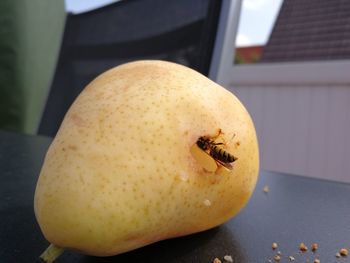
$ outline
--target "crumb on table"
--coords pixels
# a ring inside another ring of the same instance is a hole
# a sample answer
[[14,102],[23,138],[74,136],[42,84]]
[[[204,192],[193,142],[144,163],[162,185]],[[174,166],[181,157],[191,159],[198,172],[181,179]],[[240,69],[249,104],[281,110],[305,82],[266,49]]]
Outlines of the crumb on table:
[[225,261],[229,262],[233,262],[232,256],[230,255],[225,255],[224,258]]
[[348,250],[346,248],[342,248],[341,250],[340,248],[339,254],[344,257],[346,257],[348,254]]
[[278,249],[278,244],[275,242],[273,242],[272,244],[272,248],[274,251],[277,247]]
[[307,247],[304,243],[300,243],[299,248],[299,249],[301,252],[305,252],[309,249]]
[[264,186],[263,191],[264,193],[268,193],[269,192],[269,188],[266,184],[266,186]]
[[275,261],[278,262],[282,259],[281,258],[279,255],[275,255],[274,258]]
[[318,244],[317,243],[313,243],[311,249],[314,253],[318,248]]

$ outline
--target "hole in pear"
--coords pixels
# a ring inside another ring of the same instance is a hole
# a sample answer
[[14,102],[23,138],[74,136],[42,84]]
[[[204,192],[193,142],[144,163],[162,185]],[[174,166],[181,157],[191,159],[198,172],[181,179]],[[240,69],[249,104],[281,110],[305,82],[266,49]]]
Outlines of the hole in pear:
[[216,163],[214,159],[204,151],[198,147],[197,143],[193,144],[190,150],[193,157],[206,171],[211,172],[215,172],[217,169],[218,168]]

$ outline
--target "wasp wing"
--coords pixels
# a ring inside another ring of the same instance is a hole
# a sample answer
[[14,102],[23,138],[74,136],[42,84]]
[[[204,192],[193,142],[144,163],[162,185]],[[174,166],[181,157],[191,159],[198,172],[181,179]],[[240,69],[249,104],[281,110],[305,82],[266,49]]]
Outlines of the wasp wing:
[[231,163],[222,162],[222,161],[215,159],[216,162],[228,169],[231,170],[233,169],[233,167]]

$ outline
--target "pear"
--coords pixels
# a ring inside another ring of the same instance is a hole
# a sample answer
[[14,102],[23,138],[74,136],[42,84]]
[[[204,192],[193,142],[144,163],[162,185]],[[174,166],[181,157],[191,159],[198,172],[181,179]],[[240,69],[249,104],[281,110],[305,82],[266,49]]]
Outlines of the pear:
[[[68,111],[46,155],[37,184],[34,202],[36,218],[45,237],[52,245],[45,255],[65,249],[72,249],[88,255],[109,256],[126,252],[162,240],[191,234],[218,226],[237,214],[246,204],[255,188],[259,167],[258,143],[253,123],[247,111],[239,100],[230,92],[192,69],[173,63],[161,61],[136,61],[119,66],[100,75],[85,88]],[[200,137],[206,141],[206,147],[198,143]],[[236,157],[234,161],[228,159],[228,155]]]

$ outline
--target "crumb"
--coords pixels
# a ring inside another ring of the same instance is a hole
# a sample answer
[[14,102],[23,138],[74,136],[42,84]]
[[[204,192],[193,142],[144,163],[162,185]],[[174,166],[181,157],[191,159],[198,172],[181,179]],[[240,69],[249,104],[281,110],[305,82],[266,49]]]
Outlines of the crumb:
[[292,256],[290,256],[287,258],[291,261],[294,261],[296,259]]
[[305,252],[309,249],[307,247],[304,243],[300,243],[299,248],[299,249],[301,252]]
[[275,242],[273,242],[272,245],[272,249],[275,250],[278,246],[279,245]]
[[279,255],[282,255],[281,251],[277,251],[278,256]]
[[342,257],[341,256],[339,252],[338,252],[334,255],[338,258]]
[[318,244],[317,243],[313,243],[312,246],[311,250],[314,252],[318,249]]
[[348,254],[348,250],[344,248],[342,248],[341,250],[340,248],[339,254],[344,257],[346,257]]
[[232,256],[228,255],[225,255],[224,258],[225,261],[229,262],[233,262]]
[[320,260],[319,259],[315,259],[314,262],[315,263],[320,263]]
[[270,263],[273,261],[270,259],[267,261]]
[[266,186],[264,186],[263,191],[264,193],[268,193],[269,192],[269,188],[266,184]]
[[274,258],[275,261],[278,262],[282,259],[281,258],[279,255],[275,255]]
[[188,181],[189,177],[189,176],[185,171],[181,171],[179,175],[180,179],[183,181]]
[[203,201],[204,205],[207,206],[211,206],[211,204],[210,200],[207,199]]
[[216,257],[213,261],[213,263],[221,263],[221,260],[217,258]]

